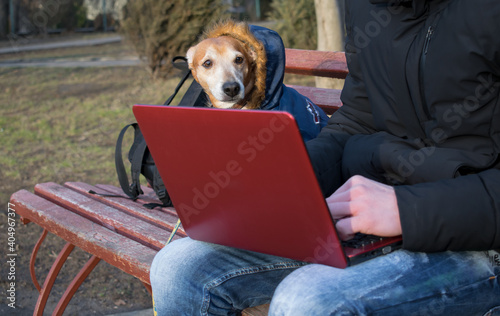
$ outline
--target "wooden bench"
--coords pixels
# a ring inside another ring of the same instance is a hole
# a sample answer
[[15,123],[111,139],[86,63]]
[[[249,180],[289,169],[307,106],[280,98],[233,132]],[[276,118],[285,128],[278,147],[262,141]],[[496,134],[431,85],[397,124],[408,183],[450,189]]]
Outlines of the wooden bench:
[[[35,315],[42,315],[52,287],[62,266],[75,246],[93,255],[68,286],[52,315],[62,315],[69,302],[79,287],[99,262],[103,260],[140,280],[151,294],[149,275],[150,266],[155,255],[166,243],[178,219],[174,208],[162,208],[150,209],[143,207],[145,203],[158,202],[152,189],[143,186],[144,193],[136,202],[126,198],[101,196],[89,193],[89,191],[106,194],[117,194],[124,195],[120,188],[104,184],[94,185],[78,182],[68,182],[62,185],[54,183],[36,184],[33,194],[25,189],[12,194],[9,205],[21,218],[22,223],[27,224],[32,222],[44,228],[42,235],[33,250],[30,265],[30,272],[34,284],[40,293],[35,309]],[[286,73],[310,76],[317,76],[337,78],[345,78],[347,71],[344,53],[286,49]],[[67,242],[55,260],[42,286],[37,282],[34,265],[38,250],[48,232],[57,235]],[[341,104],[339,98],[340,90],[298,86],[292,86],[297,90],[323,108],[328,114],[332,114]],[[267,305],[246,309],[242,315],[267,315]],[[180,228],[173,239],[186,237],[185,232]]]

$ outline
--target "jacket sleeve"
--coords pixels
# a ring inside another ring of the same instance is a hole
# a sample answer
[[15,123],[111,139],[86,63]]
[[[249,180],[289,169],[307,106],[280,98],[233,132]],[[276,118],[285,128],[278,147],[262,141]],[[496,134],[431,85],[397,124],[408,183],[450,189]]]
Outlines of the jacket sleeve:
[[[360,134],[370,134],[375,132],[370,105],[367,95],[358,56],[361,51],[357,49],[354,43],[350,23],[346,23],[347,27],[347,32],[345,52],[349,72],[346,78],[341,95],[342,107],[332,115],[328,122],[328,125],[324,127],[318,137],[306,143],[313,167],[321,187],[325,196],[331,195],[347,179],[343,179],[341,174],[343,150],[345,144],[351,135]],[[348,22],[350,18],[349,7],[351,6],[346,2],[346,21]]]
[[431,252],[450,250],[459,251],[500,249],[500,169],[491,169],[480,173],[428,183],[401,186],[395,187],[398,203],[403,234],[403,247],[409,250]]

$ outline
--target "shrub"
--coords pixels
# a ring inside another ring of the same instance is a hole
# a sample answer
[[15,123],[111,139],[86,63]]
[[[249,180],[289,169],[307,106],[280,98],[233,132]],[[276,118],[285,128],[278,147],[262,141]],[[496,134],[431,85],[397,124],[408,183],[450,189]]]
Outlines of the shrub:
[[52,29],[57,29],[72,30],[80,26],[84,21],[86,12],[83,4],[83,0],[60,0],[44,1],[18,0],[18,4],[15,8],[17,16],[15,21],[16,25],[16,31],[22,33],[36,33],[43,34]]
[[281,36],[286,48],[312,49],[316,49],[317,45],[317,25],[314,1],[312,0],[274,0],[271,5],[272,9],[267,18],[269,20],[275,21],[275,26],[273,27]]
[[61,9],[60,20],[56,25],[56,27],[61,28],[69,29],[69,30],[77,28],[84,26],[86,19],[86,11],[83,5],[83,0],[74,0],[70,1],[67,1],[66,7],[62,11]]
[[225,7],[220,4],[221,0],[186,0],[182,1],[168,0],[130,0],[124,10],[125,17],[121,24],[121,28],[125,36],[134,46],[140,57],[147,62],[148,67],[155,77],[163,78],[167,76],[171,69],[171,61],[174,56],[185,55],[188,48],[196,42],[206,26],[212,22],[225,17]]

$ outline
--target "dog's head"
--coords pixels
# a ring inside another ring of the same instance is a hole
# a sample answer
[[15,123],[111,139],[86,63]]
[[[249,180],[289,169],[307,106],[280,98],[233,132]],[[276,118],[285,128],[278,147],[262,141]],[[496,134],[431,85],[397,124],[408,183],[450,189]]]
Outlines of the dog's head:
[[186,57],[194,78],[203,88],[208,95],[213,106],[219,108],[240,108],[244,106],[245,99],[253,88],[255,83],[255,61],[256,57],[255,53],[238,40],[229,36],[221,36],[214,38],[207,38],[189,49]]

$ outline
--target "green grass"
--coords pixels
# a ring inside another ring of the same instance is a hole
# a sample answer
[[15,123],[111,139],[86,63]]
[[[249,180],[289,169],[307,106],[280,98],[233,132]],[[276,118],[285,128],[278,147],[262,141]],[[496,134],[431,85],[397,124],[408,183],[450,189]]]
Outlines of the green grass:
[[94,184],[102,183],[117,184],[114,163],[114,151],[116,139],[121,128],[134,120],[131,108],[136,103],[162,104],[172,92],[179,78],[174,78],[168,81],[154,81],[143,67],[119,67],[115,68],[40,68],[0,69],[0,136],[2,151],[0,158],[0,205],[6,205],[11,194],[20,189],[32,190],[35,184],[50,181],[61,183],[68,181],[82,181]]

